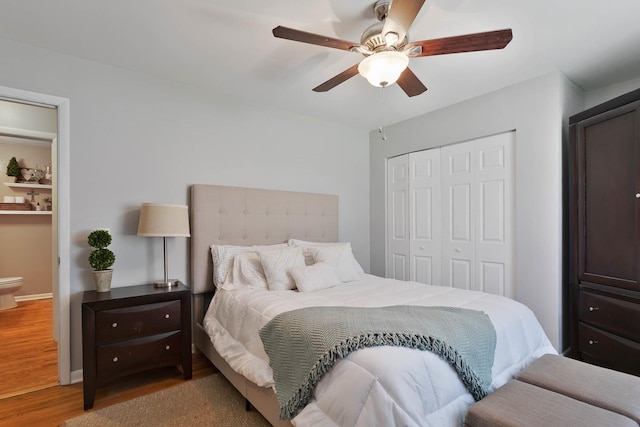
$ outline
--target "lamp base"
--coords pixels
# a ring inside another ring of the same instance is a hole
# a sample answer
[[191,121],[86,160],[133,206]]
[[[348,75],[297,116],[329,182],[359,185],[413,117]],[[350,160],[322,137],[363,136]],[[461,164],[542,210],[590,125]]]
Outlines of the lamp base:
[[166,281],[158,281],[154,282],[154,287],[157,288],[170,288],[178,285],[179,281],[178,279],[169,279]]

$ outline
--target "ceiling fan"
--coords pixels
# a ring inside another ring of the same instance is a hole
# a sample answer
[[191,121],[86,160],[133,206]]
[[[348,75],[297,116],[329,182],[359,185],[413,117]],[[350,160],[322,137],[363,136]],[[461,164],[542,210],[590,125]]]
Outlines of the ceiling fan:
[[362,61],[314,88],[314,92],[325,92],[344,82],[357,74],[361,74],[374,86],[385,87],[396,82],[409,97],[421,94],[428,89],[408,67],[409,58],[486,50],[503,49],[512,39],[512,29],[507,29],[413,42],[409,41],[407,34],[410,27],[426,0],[378,0],[374,6],[378,22],[365,29],[361,36],[361,42],[357,43],[306,32],[282,26],[272,29],[275,37],[359,53],[365,57]]

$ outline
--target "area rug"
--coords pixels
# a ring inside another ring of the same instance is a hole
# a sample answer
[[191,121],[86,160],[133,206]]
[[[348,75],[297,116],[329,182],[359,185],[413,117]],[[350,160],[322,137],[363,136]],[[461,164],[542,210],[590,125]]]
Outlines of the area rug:
[[192,380],[152,394],[140,397],[79,416],[63,422],[60,426],[69,427],[89,427],[96,426],[105,427],[128,426],[214,426],[218,427],[231,426],[237,427],[271,426],[255,409],[245,411],[245,400],[221,374],[215,374],[198,380]]

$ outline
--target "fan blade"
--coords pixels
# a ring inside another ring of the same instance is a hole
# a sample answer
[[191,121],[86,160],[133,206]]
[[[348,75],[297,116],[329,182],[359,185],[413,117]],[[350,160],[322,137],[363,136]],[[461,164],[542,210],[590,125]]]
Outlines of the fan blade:
[[397,41],[402,41],[423,5],[426,0],[394,0],[391,4],[387,17],[385,19],[382,34],[384,38],[389,33],[395,33],[398,37]]
[[316,34],[281,26],[278,26],[272,30],[274,36],[280,38],[296,41],[312,44],[349,51],[353,47],[361,44],[328,37]]
[[406,68],[397,81],[397,83],[408,96],[411,97],[418,95],[426,91],[428,89],[424,85],[412,71],[408,68]]
[[467,52],[500,49],[504,48],[512,39],[512,29],[501,30],[478,33],[414,42],[409,45],[418,45],[422,47],[422,53],[415,56],[418,57]]
[[355,65],[344,71],[318,86],[313,89],[313,91],[318,92],[325,92],[344,82],[354,76],[358,74],[358,64]]

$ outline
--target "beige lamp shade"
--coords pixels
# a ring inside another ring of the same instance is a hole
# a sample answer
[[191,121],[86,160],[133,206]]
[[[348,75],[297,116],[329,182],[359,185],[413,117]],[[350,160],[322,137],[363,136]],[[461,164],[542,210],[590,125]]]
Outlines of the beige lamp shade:
[[184,205],[154,204],[152,203],[142,203],[137,235],[148,237],[190,237],[189,221],[188,206]]

